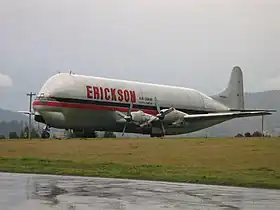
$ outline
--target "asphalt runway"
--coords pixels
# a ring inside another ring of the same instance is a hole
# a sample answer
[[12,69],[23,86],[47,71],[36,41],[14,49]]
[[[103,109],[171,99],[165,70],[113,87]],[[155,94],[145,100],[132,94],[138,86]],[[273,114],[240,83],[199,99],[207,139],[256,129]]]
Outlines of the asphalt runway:
[[280,190],[251,189],[243,188],[202,185],[175,183],[144,181],[113,179],[81,177],[55,176],[26,174],[20,174],[0,173],[0,210],[26,210],[35,209],[46,210],[55,209],[64,210],[115,209],[120,210],[129,209],[138,210],[143,209],[147,210],[152,209],[185,209],[216,210],[259,209],[261,210],[280,209]]

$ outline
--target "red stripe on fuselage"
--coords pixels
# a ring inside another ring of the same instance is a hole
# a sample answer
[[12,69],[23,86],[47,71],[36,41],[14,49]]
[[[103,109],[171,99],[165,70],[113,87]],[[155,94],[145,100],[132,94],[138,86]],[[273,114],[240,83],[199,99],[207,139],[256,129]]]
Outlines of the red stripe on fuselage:
[[[127,112],[129,108],[124,107],[112,106],[100,105],[92,104],[74,103],[64,102],[52,101],[42,102],[38,100],[36,100],[33,102],[33,106],[39,106],[54,107],[69,108],[73,108],[86,110],[105,111],[114,111]],[[144,112],[148,114],[154,115],[158,114],[156,110],[144,109],[132,109],[132,111],[142,110]]]

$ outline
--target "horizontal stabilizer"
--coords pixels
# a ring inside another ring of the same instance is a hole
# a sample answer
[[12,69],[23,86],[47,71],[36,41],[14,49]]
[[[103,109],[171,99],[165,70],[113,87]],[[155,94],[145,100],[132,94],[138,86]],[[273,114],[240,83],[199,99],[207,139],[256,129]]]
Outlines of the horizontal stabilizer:
[[184,117],[184,121],[186,122],[190,122],[206,120],[228,120],[236,118],[248,117],[259,116],[267,115],[271,115],[272,113],[265,111],[254,111],[248,112],[241,111],[243,112],[231,112],[219,113],[201,114],[187,115]]

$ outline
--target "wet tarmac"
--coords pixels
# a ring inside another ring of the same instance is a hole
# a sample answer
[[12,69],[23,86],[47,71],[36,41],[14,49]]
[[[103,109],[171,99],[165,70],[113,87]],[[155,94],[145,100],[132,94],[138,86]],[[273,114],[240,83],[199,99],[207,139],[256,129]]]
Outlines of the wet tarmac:
[[203,185],[144,181],[96,178],[59,176],[20,174],[0,173],[0,210],[28,210],[32,209],[49,210],[49,209],[70,210],[107,209],[115,209],[120,210],[129,209],[138,210],[143,209],[147,210],[152,209],[179,209],[214,210],[261,209],[261,210],[280,209],[280,190],[275,190],[253,189]]

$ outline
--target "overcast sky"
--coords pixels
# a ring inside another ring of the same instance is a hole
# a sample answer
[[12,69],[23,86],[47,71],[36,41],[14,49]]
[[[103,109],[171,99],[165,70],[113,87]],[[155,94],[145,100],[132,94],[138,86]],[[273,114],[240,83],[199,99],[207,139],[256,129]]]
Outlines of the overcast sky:
[[28,99],[25,94],[29,91],[38,92],[41,86],[47,78],[59,71],[67,73],[70,69],[76,73],[91,75],[183,86],[197,89],[207,94],[212,94],[222,89],[226,86],[231,69],[235,65],[239,65],[243,70],[244,74],[245,90],[254,92],[272,89],[280,89],[280,12],[280,0],[274,0],[213,0],[209,1],[189,0],[154,0],[150,1],[146,0],[78,0],[50,0],[46,1],[30,0],[0,0],[0,107],[15,110],[26,110],[28,106]]

